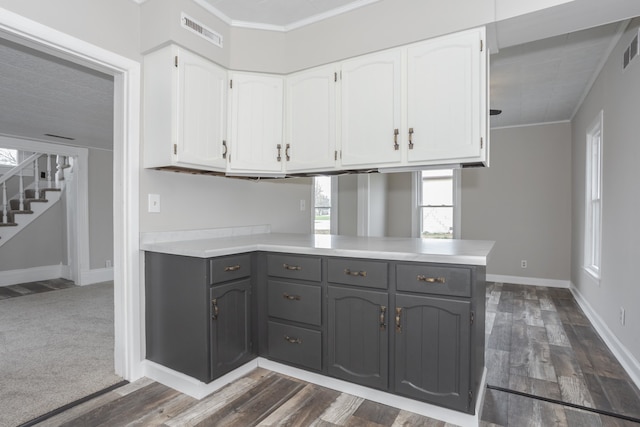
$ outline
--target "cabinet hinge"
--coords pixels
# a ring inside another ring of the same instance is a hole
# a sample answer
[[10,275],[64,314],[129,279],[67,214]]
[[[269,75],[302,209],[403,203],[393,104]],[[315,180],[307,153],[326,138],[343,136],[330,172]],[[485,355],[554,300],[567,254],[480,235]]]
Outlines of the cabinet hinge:
[[230,85],[230,89],[234,88],[233,87],[233,82],[231,78],[229,82]]
[[473,325],[475,318],[475,313],[472,311],[471,310],[470,317],[470,324]]
[[473,400],[473,391],[471,390],[469,390],[468,395],[468,407],[470,406]]
[[480,43],[480,50],[482,53],[483,49],[483,41],[481,38]]
[[337,161],[338,156],[338,152],[336,149],[334,152],[334,160]]
[[480,148],[483,149],[483,137],[481,137],[480,140]]
[[334,82],[337,82],[337,72],[334,72]]
[[177,155],[177,144],[173,144],[173,147],[174,155]]
[[178,58],[177,54],[174,58],[174,65],[177,69],[178,65]]

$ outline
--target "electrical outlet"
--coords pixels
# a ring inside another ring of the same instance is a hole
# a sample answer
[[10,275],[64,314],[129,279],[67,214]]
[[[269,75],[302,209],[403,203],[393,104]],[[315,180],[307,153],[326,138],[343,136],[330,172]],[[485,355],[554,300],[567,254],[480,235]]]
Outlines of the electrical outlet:
[[620,311],[619,316],[620,324],[624,326],[625,324],[625,311],[624,307],[620,307]]
[[306,209],[306,200],[304,199],[300,199],[300,211],[305,211]]
[[521,260],[521,268],[527,268],[527,260]]
[[151,213],[159,213],[160,211],[160,195],[158,194],[148,194],[148,212]]

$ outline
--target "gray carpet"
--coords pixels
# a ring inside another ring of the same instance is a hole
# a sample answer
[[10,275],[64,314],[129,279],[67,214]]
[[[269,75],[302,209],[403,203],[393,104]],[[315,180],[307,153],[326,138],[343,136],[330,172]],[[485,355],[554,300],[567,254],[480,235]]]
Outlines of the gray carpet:
[[114,373],[114,327],[113,282],[83,286],[8,299],[0,301],[0,427],[18,425],[123,380]]

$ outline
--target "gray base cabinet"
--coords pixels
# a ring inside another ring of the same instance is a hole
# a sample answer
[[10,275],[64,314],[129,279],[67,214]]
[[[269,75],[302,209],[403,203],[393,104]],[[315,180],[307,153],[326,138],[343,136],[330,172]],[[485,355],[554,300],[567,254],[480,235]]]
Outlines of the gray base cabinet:
[[251,255],[242,255],[209,259],[145,252],[146,358],[206,383],[240,366],[255,357],[252,351],[251,326]]
[[464,411],[468,410],[470,386],[470,302],[448,299],[409,295],[396,295],[395,352],[395,392],[413,398]]
[[388,385],[388,341],[387,320],[388,292],[328,286],[328,373],[335,377],[370,387],[386,390]]

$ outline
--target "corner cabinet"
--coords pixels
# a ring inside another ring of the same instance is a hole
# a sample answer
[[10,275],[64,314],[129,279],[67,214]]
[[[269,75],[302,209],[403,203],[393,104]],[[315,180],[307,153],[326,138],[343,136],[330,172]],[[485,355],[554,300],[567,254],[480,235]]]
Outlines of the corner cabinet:
[[145,253],[146,358],[206,383],[240,366],[255,357],[251,336],[252,327],[251,306],[251,255],[243,255],[206,259],[150,252]]
[[225,172],[226,167],[225,148],[227,97],[227,71],[211,62],[189,51],[174,45],[169,45],[144,57],[144,166],[148,168],[173,167],[191,168]]
[[232,72],[230,76],[229,88],[230,98],[229,106],[230,118],[228,165],[227,173],[231,175],[249,175],[256,176],[265,175],[284,176],[284,164],[290,156],[290,147],[283,145],[283,101],[284,79],[279,76],[251,73]]

